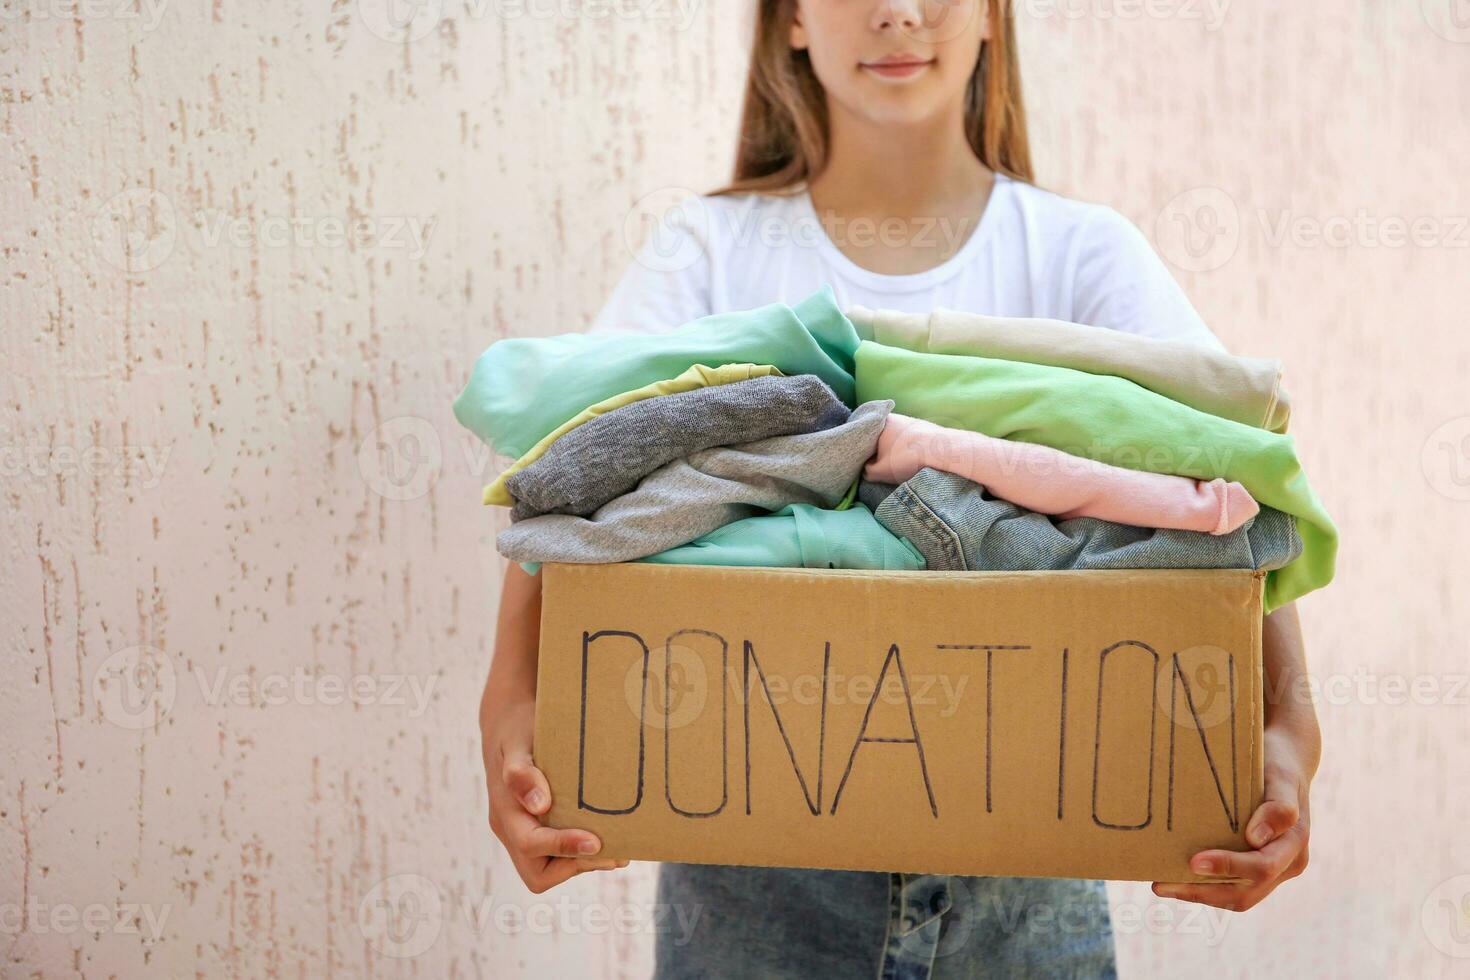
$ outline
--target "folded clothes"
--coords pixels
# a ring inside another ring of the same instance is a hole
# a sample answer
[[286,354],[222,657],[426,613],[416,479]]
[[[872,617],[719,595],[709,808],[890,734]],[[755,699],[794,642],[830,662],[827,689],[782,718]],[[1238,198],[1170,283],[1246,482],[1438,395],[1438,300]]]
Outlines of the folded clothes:
[[1035,443],[1127,468],[1206,479],[1238,480],[1262,507],[1271,507],[1295,516],[1304,548],[1299,558],[1268,574],[1264,602],[1268,612],[1328,583],[1332,579],[1337,545],[1336,529],[1303,473],[1292,438],[1204,413],[1120,378],[1042,365],[980,357],[918,353],[864,341],[855,356],[858,398],[890,397],[904,414],[997,437]]
[[557,439],[598,416],[642,400],[766,376],[778,376],[782,373],[773,366],[739,363],[710,367],[703,364],[694,364],[679,375],[614,395],[590,406],[555,428],[509,466],[484,490],[483,504],[510,506],[515,502],[506,488],[506,482],[515,474],[540,458]]
[[1301,553],[1302,545],[1293,517],[1265,506],[1248,524],[1222,536],[1174,529],[1151,529],[1089,518],[1056,521],[995,497],[984,486],[952,473],[926,467],[897,487],[865,481],[858,494],[882,526],[912,543],[925,558],[927,569],[946,571],[981,570],[1215,569],[1234,568],[1269,570],[1285,566]]
[[497,536],[498,551],[512,561],[591,563],[629,561],[682,545],[729,523],[800,502],[831,507],[841,502],[873,450],[893,402],[879,399],[859,406],[843,425],[824,430],[702,450],[661,467],[643,479],[635,489],[601,506],[589,517],[549,513],[512,524]]
[[1281,385],[1281,366],[1278,360],[1240,357],[1197,344],[1153,338],[1097,327],[1040,318],[1005,318],[942,310],[929,314],[880,311],[855,306],[846,311],[862,339],[917,352],[982,356],[1061,367],[1125,378],[1159,394],[1212,415],[1277,432],[1286,431],[1290,412],[1289,400]]
[[453,405],[456,418],[501,455],[520,456],[557,427],[604,399],[678,374],[695,364],[755,363],[772,365],[786,375],[817,374],[845,404],[853,405],[852,359],[858,343],[857,333],[837,306],[830,287],[825,287],[794,307],[781,304],[705,317],[664,333],[648,335],[566,334],[544,338],[509,338],[493,344],[478,359],[468,383]]
[[875,455],[864,471],[864,479],[899,484],[926,467],[948,471],[986,485],[992,493],[1026,509],[1063,518],[1090,517],[1144,527],[1169,528],[1219,534],[1235,530],[1257,513],[1259,507],[1242,485],[1219,479],[1204,481],[1113,466],[1037,444],[998,439],[976,432],[949,428],[895,413],[889,416]]
[[637,560],[650,563],[761,567],[792,567],[844,569],[917,570],[925,568],[924,558],[912,544],[888,531],[874,517],[870,510],[859,504],[845,510],[829,510],[806,504],[791,504],[772,514],[751,517],[728,524],[685,544]]
[[573,430],[549,446],[544,456],[507,480],[507,489],[516,502],[511,518],[516,521],[544,514],[586,515],[637,485],[638,481],[664,464],[704,449],[832,428],[848,420],[849,410],[815,374],[790,377],[764,377],[640,401],[598,417]]

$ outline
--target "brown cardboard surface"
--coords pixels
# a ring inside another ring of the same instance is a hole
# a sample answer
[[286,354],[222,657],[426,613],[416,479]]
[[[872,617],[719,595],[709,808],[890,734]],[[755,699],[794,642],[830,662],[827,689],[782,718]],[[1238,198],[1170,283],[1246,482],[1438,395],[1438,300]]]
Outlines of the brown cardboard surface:
[[553,787],[552,826],[586,828],[602,836],[603,856],[650,860],[937,873],[1189,881],[1188,856],[1208,846],[1244,849],[1243,826],[1261,796],[1261,575],[1247,571],[880,572],[633,565],[544,565],[535,757]]

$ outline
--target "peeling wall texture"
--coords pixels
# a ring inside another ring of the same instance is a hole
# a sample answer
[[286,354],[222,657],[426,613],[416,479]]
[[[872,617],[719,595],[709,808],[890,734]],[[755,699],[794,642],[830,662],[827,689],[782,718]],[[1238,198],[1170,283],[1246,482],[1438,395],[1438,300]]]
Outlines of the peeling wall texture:
[[[0,976],[643,976],[651,967],[652,866],[584,878],[544,896],[528,895],[488,832],[475,717],[503,566],[477,489],[493,465],[448,412],[475,354],[496,338],[583,328],[629,260],[646,211],[682,188],[706,189],[726,175],[742,86],[750,3],[720,0],[243,2],[227,0],[0,0],[0,448],[4,465],[0,565]],[[1462,0],[1314,0],[1286,5],[1202,0],[1021,2],[1024,73],[1042,184],[1122,209],[1154,241],[1210,324],[1233,349],[1286,360],[1301,453],[1344,533],[1339,583],[1301,603],[1328,750],[1313,798],[1313,869],[1249,916],[1195,913],[1132,884],[1113,888],[1121,965],[1127,976],[1463,976],[1470,967],[1470,826],[1467,557],[1470,522],[1470,361],[1465,292],[1470,282],[1470,11]]]

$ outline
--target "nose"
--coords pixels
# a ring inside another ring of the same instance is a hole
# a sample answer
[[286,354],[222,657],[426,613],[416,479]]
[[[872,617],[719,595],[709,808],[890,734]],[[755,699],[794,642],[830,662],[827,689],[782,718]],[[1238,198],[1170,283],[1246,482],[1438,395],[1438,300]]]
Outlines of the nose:
[[881,0],[876,7],[873,20],[873,28],[881,31],[897,29],[907,32],[920,29],[924,22],[922,7],[926,0]]

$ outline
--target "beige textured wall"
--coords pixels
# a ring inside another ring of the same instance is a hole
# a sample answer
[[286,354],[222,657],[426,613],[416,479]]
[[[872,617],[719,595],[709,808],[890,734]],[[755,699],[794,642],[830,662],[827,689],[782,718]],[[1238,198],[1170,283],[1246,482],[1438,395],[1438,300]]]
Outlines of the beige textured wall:
[[[498,336],[580,328],[626,263],[634,201],[668,186],[706,187],[724,175],[741,81],[747,4],[704,0],[424,0],[404,42],[387,19],[391,0],[249,3],[219,0],[3,0],[0,21],[0,436],[4,519],[0,529],[0,976],[641,975],[649,969],[651,868],[585,880],[536,899],[525,893],[486,831],[475,714],[501,567],[476,490],[488,463],[447,412],[473,355]],[[1121,208],[1156,241],[1209,321],[1233,348],[1287,359],[1302,454],[1345,535],[1339,583],[1302,604],[1315,671],[1334,680],[1322,709],[1328,756],[1316,788],[1313,869],[1250,916],[1191,915],[1133,885],[1115,889],[1125,975],[1452,976],[1470,969],[1470,850],[1463,746],[1470,742],[1465,542],[1470,535],[1470,344],[1466,332],[1470,255],[1470,9],[1463,0],[1318,0],[1289,4],[1183,0],[1026,0],[1021,25],[1035,145],[1044,184]],[[1375,224],[1420,219],[1408,245]]]

